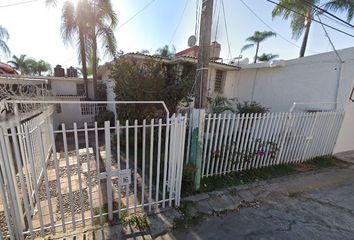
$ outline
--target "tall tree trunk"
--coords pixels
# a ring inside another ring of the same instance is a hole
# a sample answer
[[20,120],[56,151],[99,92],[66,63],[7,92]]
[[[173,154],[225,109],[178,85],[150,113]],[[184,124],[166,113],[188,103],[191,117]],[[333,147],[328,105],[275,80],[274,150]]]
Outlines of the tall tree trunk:
[[254,59],[254,63],[258,62],[257,61],[259,49],[259,43],[257,43],[256,49],[256,53]]
[[97,38],[95,32],[94,32],[92,41],[93,45],[92,54],[92,64],[93,82],[93,96],[94,100],[97,100]]
[[81,28],[79,28],[79,32],[80,50],[81,58],[82,68],[82,72],[85,85],[86,97],[87,100],[88,98],[88,84],[87,71],[86,58],[85,43],[84,39],[85,37],[83,32]]
[[311,24],[311,19],[308,17],[306,17],[305,30],[305,31],[301,47],[300,52],[299,58],[304,57],[307,45],[309,35]]

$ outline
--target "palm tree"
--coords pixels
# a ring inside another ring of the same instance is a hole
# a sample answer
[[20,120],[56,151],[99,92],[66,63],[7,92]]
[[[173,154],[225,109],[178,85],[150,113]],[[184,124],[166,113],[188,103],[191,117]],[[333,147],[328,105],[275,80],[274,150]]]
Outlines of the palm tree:
[[89,29],[90,33],[89,35],[90,39],[92,52],[91,59],[92,66],[94,98],[96,101],[97,95],[97,68],[98,64],[97,43],[98,40],[101,40],[104,49],[105,49],[104,53],[110,55],[114,57],[117,50],[117,45],[113,30],[117,27],[117,16],[112,7],[111,0],[91,0],[90,5],[90,16]]
[[[92,70],[94,86],[94,97],[96,100],[97,90],[97,67],[98,63],[97,44],[98,39],[101,41],[106,53],[108,53],[113,56],[115,55],[117,46],[113,30],[117,25],[117,18],[116,14],[113,10],[112,5],[110,0],[79,0],[76,7],[68,0],[64,2],[62,21],[62,30],[64,42],[71,42],[76,34],[78,37],[80,49],[79,53],[82,66],[82,74],[85,81],[86,88],[86,92],[88,92],[87,83],[87,59],[90,58],[92,65]],[[47,5],[56,5],[57,0],[46,0]]]
[[324,4],[324,8],[328,10],[330,10],[334,12],[339,12],[337,11],[346,12],[347,14],[347,21],[349,22],[353,19],[354,15],[354,1],[350,0],[330,0],[330,1]]
[[[88,96],[88,90],[87,67],[87,58],[90,52],[89,35],[89,27],[88,23],[91,21],[89,16],[90,10],[90,5],[88,0],[79,0],[75,6],[73,2],[69,0],[65,0],[63,4],[62,13],[62,17],[61,30],[62,38],[65,44],[76,42],[78,49],[79,61],[82,65],[82,73],[85,85],[86,97]],[[47,6],[56,6],[58,0],[46,0]]]
[[15,55],[12,56],[12,60],[8,61],[9,64],[17,70],[19,70],[22,75],[29,74],[30,72],[30,70],[28,64],[29,63],[26,55],[24,54],[22,54],[18,57]]
[[243,46],[241,50],[241,52],[242,52],[252,47],[256,46],[256,51],[254,59],[254,63],[256,63],[258,58],[258,54],[259,48],[260,43],[271,37],[276,36],[276,33],[270,31],[266,31],[260,32],[261,31],[256,31],[253,35],[247,38],[246,41],[250,43]]
[[270,54],[272,53],[268,54],[264,53],[261,55],[257,57],[258,61],[265,62],[267,62],[279,57],[279,55],[275,54]]
[[[273,18],[278,16],[282,16],[284,20],[291,19],[292,38],[299,39],[301,35],[303,35],[303,39],[301,45],[299,57],[304,57],[306,49],[310,31],[312,20],[316,14],[322,14],[316,7],[322,1],[318,0],[306,0],[305,4],[303,0],[280,0],[278,5],[273,9],[272,14]],[[348,21],[351,21],[354,15],[354,0],[330,0],[321,5],[326,9],[330,10],[334,12],[343,11],[347,12],[347,17]]]
[[42,72],[47,72],[51,70],[51,65],[43,60],[38,60],[40,61],[35,61],[33,67],[33,72],[34,74],[38,74],[40,77],[42,74]]
[[280,0],[279,4],[273,9],[272,14],[273,18],[278,16],[282,16],[284,20],[291,19],[292,37],[297,40],[303,33],[303,40],[301,45],[299,57],[304,57],[307,45],[310,29],[313,17],[317,10],[311,5],[312,4],[315,5],[319,3],[319,0],[307,0],[310,4],[306,4],[305,4],[303,0]]
[[9,38],[9,34],[7,30],[3,27],[0,24],[0,51],[2,51],[6,56],[10,55],[10,51],[8,46],[7,46],[6,42]]

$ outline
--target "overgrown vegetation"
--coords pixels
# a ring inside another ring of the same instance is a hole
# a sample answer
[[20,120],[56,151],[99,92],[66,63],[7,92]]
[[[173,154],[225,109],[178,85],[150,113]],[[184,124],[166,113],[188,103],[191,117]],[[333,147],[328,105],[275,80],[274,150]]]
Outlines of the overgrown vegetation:
[[[129,58],[129,56],[124,56],[116,60],[112,67],[111,76],[115,81],[115,85],[116,101],[133,101],[137,100],[146,101],[164,101],[171,112],[176,112],[178,103],[183,99],[187,98],[192,88],[195,76],[195,64],[189,62],[167,63],[154,59],[150,60],[146,59],[142,61],[140,60]],[[148,119],[157,118],[165,116],[165,112],[160,104],[135,104],[133,105],[120,105],[118,111],[118,118],[123,120],[128,119],[136,119],[140,122],[144,119]]]
[[261,104],[254,101],[248,102],[250,101],[246,101],[242,103],[237,103],[236,106],[236,111],[238,114],[251,113],[265,113],[269,112],[269,108],[267,108],[261,105]]
[[[273,178],[301,172],[315,170],[337,166],[342,166],[344,163],[337,159],[332,156],[324,156],[322,157],[317,157],[312,160],[305,162],[297,164],[284,164],[262,168],[256,169],[252,169],[240,172],[234,172],[222,175],[219,175],[208,177],[203,178],[201,182],[201,189],[197,192],[208,192],[232,186],[240,185]],[[187,185],[182,185],[182,192],[186,191],[189,195],[194,194],[190,190],[188,183]],[[193,172],[189,173],[193,175]]]
[[212,113],[220,114],[226,111],[235,112],[235,110],[233,107],[233,99],[229,99],[225,97],[218,95],[213,98],[208,97],[208,101],[210,105],[210,109]]
[[190,195],[195,192],[194,181],[195,176],[196,172],[196,167],[191,164],[188,164],[183,167],[182,184],[183,191],[182,192],[182,196],[186,196]]
[[193,213],[192,210],[195,204],[194,202],[188,201],[183,201],[180,206],[176,209],[180,212],[181,216],[181,217],[174,219],[174,228],[177,229],[187,229],[192,226],[199,224],[203,219],[204,218],[204,214],[199,212]]
[[128,216],[126,214],[122,214],[120,219],[119,222],[121,224],[124,226],[128,226],[129,225],[141,231],[146,231],[150,229],[150,225],[147,218],[146,214],[140,215],[135,214]]

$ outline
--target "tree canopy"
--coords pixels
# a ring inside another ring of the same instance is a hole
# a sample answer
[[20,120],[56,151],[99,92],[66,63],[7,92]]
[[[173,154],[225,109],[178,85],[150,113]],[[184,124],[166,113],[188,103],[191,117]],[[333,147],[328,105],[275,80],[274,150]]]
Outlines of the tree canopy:
[[[188,97],[193,85],[195,76],[195,71],[196,67],[194,63],[187,62],[171,63],[164,63],[160,61],[152,60],[144,60],[143,62],[133,59],[128,59],[121,56],[114,64],[111,71],[111,76],[114,80],[116,84],[115,91],[117,101],[164,101],[171,112],[176,112],[178,103],[183,99]],[[137,104],[133,106],[119,105],[117,111],[119,119],[138,119],[138,120],[155,118],[164,116],[164,111],[161,105],[141,105]]]

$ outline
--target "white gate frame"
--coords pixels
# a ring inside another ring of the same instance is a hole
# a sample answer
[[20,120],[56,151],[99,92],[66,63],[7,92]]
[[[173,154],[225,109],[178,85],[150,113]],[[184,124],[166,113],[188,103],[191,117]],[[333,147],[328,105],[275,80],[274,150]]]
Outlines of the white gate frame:
[[[13,161],[8,161],[11,154],[10,148],[9,137],[4,136],[10,136],[15,139],[23,135],[24,138],[28,138],[28,130],[20,127],[20,120],[17,109],[19,104],[50,104],[80,104],[84,103],[93,104],[161,104],[166,112],[166,124],[162,124],[161,118],[158,124],[151,121],[151,131],[158,127],[159,142],[157,159],[160,160],[161,156],[161,133],[162,125],[166,125],[165,157],[165,164],[168,158],[168,168],[166,163],[162,170],[158,164],[156,179],[157,187],[159,188],[160,180],[159,181],[160,172],[164,172],[168,171],[168,180],[165,175],[162,183],[163,187],[162,195],[164,199],[160,199],[156,204],[161,203],[164,208],[167,202],[170,207],[173,199],[176,206],[179,206],[180,200],[184,154],[186,126],[187,116],[178,116],[174,115],[170,117],[168,109],[163,101],[94,101],[90,102],[82,101],[43,101],[13,100],[8,102],[14,105],[15,113],[15,121],[12,120],[11,133],[4,133],[0,124],[0,166],[2,170],[0,173],[0,196],[5,204],[9,204],[10,208],[4,207],[7,223],[9,230],[11,239],[23,239],[25,233],[29,233],[34,238],[34,232],[39,231],[43,233],[45,229],[51,229],[52,231],[61,226],[63,231],[66,231],[65,225],[79,223],[81,219],[76,219],[69,223],[64,221],[62,209],[61,208],[62,219],[59,224],[54,222],[51,215],[51,226],[43,226],[43,221],[40,217],[41,229],[33,229],[31,216],[33,213],[33,203],[26,197],[29,193],[22,174],[23,168],[21,158],[23,151],[31,151],[27,142],[14,144],[14,153],[18,170],[21,186],[22,197],[18,194]],[[119,120],[115,126],[110,126],[110,122],[106,121],[103,129],[105,134],[106,156],[106,163],[111,163],[111,129],[120,130]],[[51,151],[54,156],[54,162],[56,158],[55,133],[60,132],[65,133],[65,127],[61,130],[54,130],[53,125],[46,123],[52,144]],[[152,209],[153,198],[151,189],[152,183],[152,159],[153,143],[150,147],[150,175],[149,204],[143,202],[142,206],[147,206],[150,212]],[[106,179],[108,183],[112,181],[112,176],[117,176],[119,172],[110,170],[108,165],[106,165],[106,172],[102,172],[98,173],[98,179]],[[118,211],[112,209],[112,191],[107,184],[108,214],[109,220],[113,220],[113,214]],[[94,218],[103,216],[102,212],[94,217],[91,208],[91,217],[86,218],[82,215],[82,222],[84,227],[86,220],[91,218],[91,223],[94,224]],[[137,125],[137,121],[135,121],[134,126],[130,125],[122,126],[128,133],[128,127],[135,129],[135,147],[137,143],[136,135]],[[45,178],[46,196],[50,196],[48,189],[47,171],[44,171]],[[85,133],[86,149],[87,147],[87,124],[85,124]],[[29,230],[25,232],[25,218]],[[58,174],[57,163],[54,164],[57,175]],[[97,133],[98,128],[96,122],[94,131]],[[76,124],[74,124],[74,133],[77,134]],[[21,198],[23,201],[25,211],[21,205]],[[156,194],[158,200],[159,190],[157,189]],[[59,196],[60,205],[62,206],[61,196]],[[152,131],[150,141],[154,139]],[[136,178],[133,186],[136,190]],[[44,157],[44,152],[41,150],[41,156]],[[76,141],[76,150],[78,153],[78,146]],[[142,127],[146,126],[145,119]],[[136,173],[136,166],[135,164],[134,176]],[[169,192],[165,198],[167,188]],[[44,141],[41,138],[39,144]],[[42,166],[46,169],[46,164]],[[37,182],[34,187],[38,187]],[[134,209],[137,207],[135,202]],[[50,214],[53,211],[49,209]],[[136,156],[134,160],[136,163]]]

